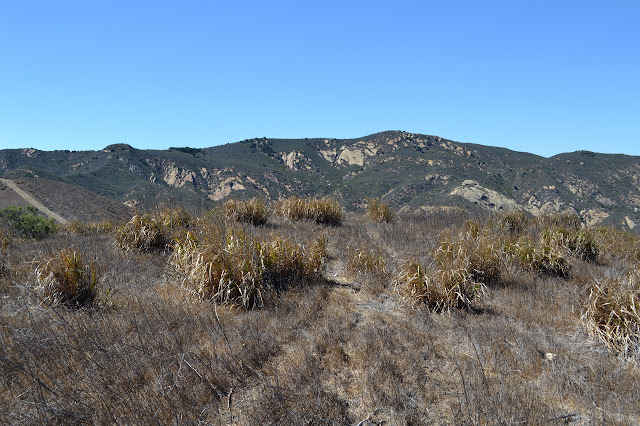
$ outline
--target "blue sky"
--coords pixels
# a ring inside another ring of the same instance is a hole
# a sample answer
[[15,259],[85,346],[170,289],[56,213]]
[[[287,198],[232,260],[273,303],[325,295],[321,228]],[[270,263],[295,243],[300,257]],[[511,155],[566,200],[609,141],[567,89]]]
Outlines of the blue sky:
[[436,135],[458,141],[505,147],[546,156],[580,149],[640,156],[640,1],[387,1],[182,1],[72,1],[0,0],[0,148],[31,147],[41,149],[96,150],[113,143],[127,143],[138,148],[165,149],[171,146],[206,147],[256,137],[287,138],[310,137],[354,138],[385,130],[397,130]]

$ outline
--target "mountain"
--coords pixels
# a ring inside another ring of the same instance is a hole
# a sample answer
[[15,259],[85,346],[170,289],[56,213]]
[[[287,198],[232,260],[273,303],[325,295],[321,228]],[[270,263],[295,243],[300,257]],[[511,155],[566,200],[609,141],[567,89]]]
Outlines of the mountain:
[[231,197],[242,198],[257,196],[270,199],[293,195],[337,197],[348,210],[362,208],[367,197],[380,197],[399,209],[417,210],[431,206],[454,206],[494,210],[523,209],[535,214],[568,211],[579,213],[587,224],[606,223],[634,227],[640,220],[640,157],[605,154],[583,151],[562,154],[547,158],[501,148],[456,142],[439,137],[396,131],[387,131],[355,139],[279,139],[259,138],[208,148],[171,148],[167,150],[139,150],[125,144],[111,145],[100,151],[42,151],[31,149],[0,150],[0,176],[40,178],[78,185],[106,197],[136,208],[151,208],[162,203],[179,202],[189,206],[205,208]]

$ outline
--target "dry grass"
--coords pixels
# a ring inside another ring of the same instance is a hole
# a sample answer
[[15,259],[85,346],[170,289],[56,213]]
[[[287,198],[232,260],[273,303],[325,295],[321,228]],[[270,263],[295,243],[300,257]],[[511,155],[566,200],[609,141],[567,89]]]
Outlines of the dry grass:
[[167,251],[170,247],[176,235],[180,230],[188,228],[194,223],[194,218],[187,210],[183,208],[177,209],[167,209],[151,214],[144,214],[136,215],[126,224],[116,231],[116,243],[118,247],[124,250],[149,251]]
[[86,260],[78,250],[64,249],[48,259],[40,261],[37,268],[38,284],[37,290],[43,298],[44,303],[51,305],[62,305],[70,307],[79,307],[90,306],[95,302],[99,283],[99,272],[95,262]]
[[305,220],[310,220],[314,221],[318,224],[337,226],[341,225],[344,217],[344,211],[337,201],[326,198],[316,199],[304,199],[293,197],[278,201],[274,209],[277,215],[294,222]]
[[[533,219],[516,235],[497,218],[474,218],[465,213],[436,211],[418,215],[398,215],[392,223],[377,223],[364,216],[346,214],[341,227],[323,227],[312,221],[273,220],[271,227],[257,227],[211,214],[174,227],[172,238],[182,242],[189,234],[198,240],[196,249],[227,257],[236,266],[249,258],[259,260],[243,264],[262,274],[265,291],[261,309],[239,309],[233,304],[211,303],[182,282],[184,272],[176,275],[171,256],[162,251],[120,250],[114,243],[114,235],[63,233],[42,241],[16,239],[6,248],[8,272],[0,277],[0,424],[192,424],[245,425],[358,424],[366,419],[373,424],[639,424],[640,371],[632,358],[615,356],[620,352],[589,333],[588,316],[580,317],[594,284],[598,284],[602,294],[624,294],[616,286],[633,288],[632,280],[618,281],[633,264],[620,254],[611,255],[600,239],[597,263],[570,254],[571,276],[547,275],[521,268],[504,252],[498,281],[488,280],[481,297],[467,297],[474,309],[450,309],[440,313],[423,305],[405,304],[388,284],[375,293],[363,291],[377,272],[345,274],[350,255],[362,251],[382,260],[395,277],[412,256],[425,271],[412,270],[421,279],[460,259],[450,254],[462,250],[467,275],[488,267],[471,267],[474,248],[491,244],[499,254],[504,240],[530,237],[533,247],[539,247],[544,226]],[[99,301],[111,289],[109,300],[88,310],[43,305],[33,285],[38,281],[33,261],[71,247],[82,254],[84,268],[93,259],[100,259]],[[330,254],[323,266],[342,279],[323,279],[321,269],[300,267],[299,253],[307,260],[313,252]],[[316,272],[311,280],[288,279],[295,269]],[[630,296],[614,298],[628,311]],[[607,308],[611,304],[600,297],[597,307]],[[481,282],[482,273],[469,282]]]
[[640,362],[640,272],[636,269],[619,275],[602,277],[592,285],[584,308],[583,319],[592,334],[596,336],[612,349],[625,356]]
[[376,222],[392,222],[394,215],[394,213],[389,204],[381,202],[378,198],[367,199],[367,211],[370,219]]
[[387,271],[387,266],[381,251],[376,251],[371,249],[359,248],[354,249],[350,248],[347,256],[346,269],[349,273],[361,275],[367,275],[371,274],[376,275],[385,275]]
[[226,217],[242,222],[250,223],[256,226],[258,226],[266,224],[268,218],[269,212],[264,201],[257,198],[246,201],[236,200],[228,200],[223,205],[223,210]]
[[185,286],[194,290],[205,299],[221,303],[234,304],[247,308],[262,307],[270,291],[285,289],[301,283],[311,281],[319,274],[325,258],[324,240],[311,241],[303,245],[294,243],[278,236],[270,236],[263,238],[247,234],[243,228],[231,226],[225,227],[213,224],[201,228],[186,232],[183,236],[176,239],[170,261]]

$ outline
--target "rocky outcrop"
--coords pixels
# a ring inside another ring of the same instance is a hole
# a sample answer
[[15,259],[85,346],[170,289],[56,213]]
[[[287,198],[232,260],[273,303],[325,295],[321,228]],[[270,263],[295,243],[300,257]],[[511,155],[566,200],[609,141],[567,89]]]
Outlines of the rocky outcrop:
[[460,196],[471,202],[489,210],[499,211],[519,210],[523,208],[514,200],[504,196],[493,190],[481,186],[478,182],[471,180],[465,180],[461,185],[454,189],[450,194]]
[[580,211],[580,216],[587,227],[595,226],[601,223],[611,215],[601,208],[594,208],[592,209],[587,209]]
[[303,170],[311,170],[311,165],[310,167],[311,162],[309,158],[301,151],[294,150],[288,153],[280,153],[282,159],[284,163],[287,168],[294,171]]

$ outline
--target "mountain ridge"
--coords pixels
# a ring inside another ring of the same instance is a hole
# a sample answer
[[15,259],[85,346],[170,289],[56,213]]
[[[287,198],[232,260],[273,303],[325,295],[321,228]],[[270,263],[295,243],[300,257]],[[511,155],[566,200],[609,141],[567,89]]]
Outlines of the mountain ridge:
[[290,139],[255,138],[208,148],[173,147],[166,150],[142,150],[123,144],[110,145],[99,151],[42,151],[31,149],[0,150],[0,177],[36,177],[74,184],[135,208],[150,208],[163,203],[176,202],[205,208],[231,198],[260,197],[273,200],[284,196],[331,196],[339,199],[348,210],[364,207],[366,197],[380,197],[398,209],[415,211],[432,206],[452,206],[498,210],[517,208],[536,214],[568,211],[578,213],[587,224],[608,223],[630,227],[640,220],[640,158],[623,154],[602,154],[589,151],[577,151],[546,157],[499,147],[457,142],[437,136],[397,131],[386,131],[351,139],[320,138]]

